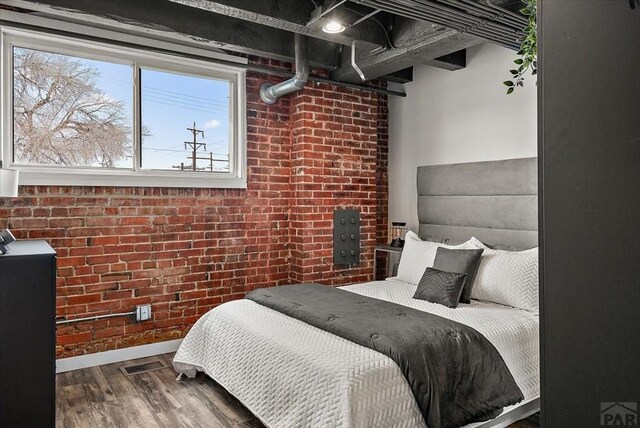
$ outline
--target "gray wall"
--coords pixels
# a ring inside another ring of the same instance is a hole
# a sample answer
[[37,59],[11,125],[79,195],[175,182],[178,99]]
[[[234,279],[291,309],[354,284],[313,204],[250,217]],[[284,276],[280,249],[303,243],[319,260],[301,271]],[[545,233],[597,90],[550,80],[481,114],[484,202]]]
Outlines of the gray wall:
[[[640,403],[640,57],[640,5],[632,9],[629,1],[572,1],[544,0],[541,4],[541,75],[539,81],[541,108],[540,135],[540,223],[541,251],[542,416],[544,427],[601,427],[601,407],[613,402],[633,403],[630,408]],[[621,407],[614,407],[610,416],[632,414]]]
[[403,86],[409,95],[405,98],[390,97],[390,149],[389,154],[390,194],[390,220],[407,221],[412,230],[417,231],[418,222],[417,213],[416,170],[417,166],[530,157],[537,156],[536,84],[534,79],[529,76],[524,87],[509,96],[505,95],[503,81],[509,78],[509,69],[513,67],[514,52],[486,43],[469,49],[467,55],[467,68],[453,72],[425,66],[415,68],[414,82]]

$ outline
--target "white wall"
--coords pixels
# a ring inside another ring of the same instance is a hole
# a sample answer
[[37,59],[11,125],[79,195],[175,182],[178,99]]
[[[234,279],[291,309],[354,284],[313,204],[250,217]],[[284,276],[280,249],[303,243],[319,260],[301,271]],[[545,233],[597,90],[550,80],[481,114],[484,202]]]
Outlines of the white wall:
[[404,85],[407,97],[390,97],[389,199],[389,209],[390,221],[407,221],[409,228],[416,231],[418,226],[417,212],[416,171],[418,166],[537,156],[537,101],[535,76],[528,76],[525,80],[525,86],[506,96],[502,82],[510,78],[509,70],[514,68],[515,52],[486,43],[467,50],[467,68],[452,72],[428,66],[419,66],[414,69],[414,82]]

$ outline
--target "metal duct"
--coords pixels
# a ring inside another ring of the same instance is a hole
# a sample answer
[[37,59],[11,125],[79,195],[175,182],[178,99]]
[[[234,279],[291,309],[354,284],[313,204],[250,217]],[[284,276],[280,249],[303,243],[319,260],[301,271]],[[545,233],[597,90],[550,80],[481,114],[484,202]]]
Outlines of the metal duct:
[[260,98],[267,104],[274,104],[278,98],[285,95],[303,89],[309,77],[309,66],[307,52],[307,38],[301,34],[295,33],[295,61],[296,73],[292,78],[275,85],[268,83],[264,83],[260,89]]
[[520,49],[520,39],[524,34],[523,30],[527,23],[526,17],[518,15],[494,4],[489,0],[484,3],[472,0],[351,0],[357,3],[370,7],[409,18],[433,23],[475,36],[515,50]]

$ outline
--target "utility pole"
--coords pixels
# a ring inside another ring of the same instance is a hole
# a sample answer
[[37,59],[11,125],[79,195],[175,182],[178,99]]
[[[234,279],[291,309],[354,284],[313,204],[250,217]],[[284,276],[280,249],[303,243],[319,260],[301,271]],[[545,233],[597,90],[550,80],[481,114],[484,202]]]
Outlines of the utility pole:
[[186,151],[187,147],[191,148],[192,152],[191,158],[192,162],[192,171],[198,171],[197,164],[197,158],[198,160],[197,153],[198,149],[202,147],[206,151],[206,143],[201,143],[197,142],[197,137],[199,133],[204,139],[204,131],[196,129],[196,122],[193,123],[193,128],[187,128],[193,135],[193,141],[184,142]]
[[[185,171],[183,170],[201,171],[209,169],[212,173],[214,170],[214,162],[229,162],[229,158],[214,158],[213,152],[210,152],[207,157],[201,157],[197,156],[197,151],[201,148],[206,151],[206,143],[200,143],[196,141],[199,134],[204,138],[204,131],[200,130],[196,128],[196,122],[193,123],[193,128],[187,128],[187,130],[191,132],[193,136],[193,141],[184,142],[186,151],[188,147],[191,149],[191,156],[186,158],[191,160],[191,167],[187,166],[182,162],[178,165],[174,165],[171,167]],[[204,160],[209,162],[209,167],[197,167],[197,160]],[[218,156],[224,156],[223,154]]]

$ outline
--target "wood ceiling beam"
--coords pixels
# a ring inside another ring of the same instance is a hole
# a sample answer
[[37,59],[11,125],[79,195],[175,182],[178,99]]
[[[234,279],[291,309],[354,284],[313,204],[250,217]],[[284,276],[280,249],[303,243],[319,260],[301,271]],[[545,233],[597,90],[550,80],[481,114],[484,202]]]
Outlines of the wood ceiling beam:
[[452,71],[458,70],[466,67],[466,48],[458,51],[430,60],[424,62],[425,65],[429,65],[435,67],[447,70]]
[[413,67],[408,67],[408,68],[401,70],[394,73],[383,76],[381,79],[390,82],[405,84],[413,81]]

